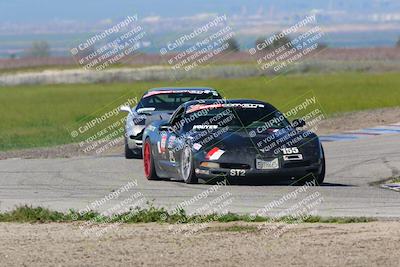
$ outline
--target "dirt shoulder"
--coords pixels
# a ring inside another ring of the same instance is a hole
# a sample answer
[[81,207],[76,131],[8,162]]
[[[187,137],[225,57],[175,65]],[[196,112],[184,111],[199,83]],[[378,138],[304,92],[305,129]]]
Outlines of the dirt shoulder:
[[[373,222],[354,224],[307,224],[279,226],[280,227],[288,227],[279,238],[274,236],[268,228],[278,226],[273,224],[214,223],[194,234],[186,236],[181,233],[173,233],[170,229],[171,225],[147,224],[120,225],[99,238],[92,236],[87,237],[83,236],[78,224],[55,223],[49,224],[32,224],[0,223],[0,266],[7,266],[145,266],[288,266],[399,266],[398,247],[400,240],[400,222]],[[259,224],[262,228],[258,229]]]
[[[400,122],[400,108],[385,108],[387,109],[382,109],[345,113],[338,114],[319,123],[317,133],[322,134],[339,133],[345,131],[357,130],[362,128],[383,125]],[[40,148],[6,151],[0,151],[0,159],[15,158],[66,158],[80,156],[99,156],[99,154],[95,154],[94,151],[87,153],[83,152],[77,143],[65,145],[45,148]],[[121,155],[123,152],[123,143],[110,149],[105,153],[100,155]]]

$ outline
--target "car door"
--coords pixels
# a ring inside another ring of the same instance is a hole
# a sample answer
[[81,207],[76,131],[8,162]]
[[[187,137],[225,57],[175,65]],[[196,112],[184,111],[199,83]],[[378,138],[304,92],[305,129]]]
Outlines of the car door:
[[184,107],[179,107],[174,113],[171,118],[169,122],[170,129],[168,131],[164,131],[160,133],[160,140],[158,149],[160,153],[160,162],[164,170],[172,177],[179,179],[180,175],[178,171],[179,162],[176,157],[178,156],[179,152],[179,148],[181,128],[181,120],[184,114]]

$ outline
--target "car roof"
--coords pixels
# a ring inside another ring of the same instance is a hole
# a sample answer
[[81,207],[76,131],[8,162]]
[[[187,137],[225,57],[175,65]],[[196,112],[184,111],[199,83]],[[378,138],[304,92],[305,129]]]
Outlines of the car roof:
[[147,92],[158,91],[168,91],[172,90],[177,91],[183,90],[182,91],[192,90],[201,91],[205,91],[210,90],[208,91],[213,91],[217,92],[217,90],[213,88],[207,87],[162,87],[158,88],[153,88],[148,90]]
[[202,99],[198,100],[195,100],[189,101],[184,104],[182,104],[186,107],[197,104],[206,104],[204,105],[217,103],[230,104],[245,103],[262,104],[272,106],[271,104],[259,100],[249,99]]

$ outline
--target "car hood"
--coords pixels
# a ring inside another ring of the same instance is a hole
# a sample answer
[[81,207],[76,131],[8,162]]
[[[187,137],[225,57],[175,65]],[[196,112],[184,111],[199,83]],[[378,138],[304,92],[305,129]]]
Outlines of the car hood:
[[266,156],[273,156],[279,154],[280,147],[302,147],[303,150],[310,146],[316,146],[320,142],[314,133],[307,131],[300,131],[292,129],[282,129],[278,131],[268,131],[264,133],[253,136],[252,131],[254,130],[242,131],[221,131],[222,128],[208,133],[207,135],[199,132],[194,134],[192,138],[194,142],[202,145],[202,149],[206,152],[216,147],[229,153],[233,153],[239,155],[243,153],[250,154],[262,154]]
[[[154,112],[143,114],[138,114],[135,116],[136,118],[140,118],[140,123],[135,123],[138,125],[143,125],[143,127],[144,127],[155,121],[159,121],[163,120],[164,121],[168,121],[170,118],[173,112],[174,111],[152,111]],[[135,118],[134,119],[135,122]]]
[[152,122],[154,121],[165,120],[169,120],[173,112],[174,111],[154,111],[154,112],[147,116],[146,123],[147,125]]

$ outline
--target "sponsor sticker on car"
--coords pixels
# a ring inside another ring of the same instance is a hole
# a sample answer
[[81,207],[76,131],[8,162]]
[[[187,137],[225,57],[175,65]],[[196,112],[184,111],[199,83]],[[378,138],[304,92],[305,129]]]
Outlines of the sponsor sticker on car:
[[262,170],[277,169],[279,168],[279,162],[278,158],[276,158],[272,160],[266,160],[256,159],[256,169]]
[[167,138],[167,134],[166,133],[162,133],[164,134],[161,134],[161,138],[160,149],[161,153],[164,153],[166,149]]
[[207,125],[203,124],[205,125],[195,125],[193,126],[193,130],[204,130],[217,129],[218,127],[218,125]]
[[195,143],[194,142],[193,147],[195,150],[200,150],[202,146],[202,145],[198,143]]
[[175,140],[176,140],[176,136],[173,135],[172,134],[168,140],[168,146],[167,144],[168,148],[172,148]]
[[220,103],[216,103],[214,104],[197,104],[189,107],[187,111],[186,112],[187,114],[206,109],[225,108],[240,108],[249,109],[264,108],[265,106],[266,105],[255,103],[225,103],[227,104]]
[[225,151],[220,149],[216,147],[214,148],[207,153],[206,158],[208,160],[218,160],[225,152]]

